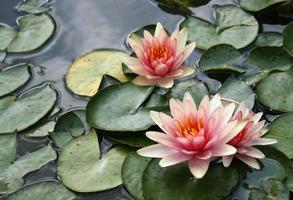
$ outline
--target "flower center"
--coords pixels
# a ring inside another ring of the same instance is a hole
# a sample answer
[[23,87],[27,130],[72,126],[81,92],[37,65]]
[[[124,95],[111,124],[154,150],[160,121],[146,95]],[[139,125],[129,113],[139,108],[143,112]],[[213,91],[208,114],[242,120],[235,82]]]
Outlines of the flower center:
[[162,45],[157,45],[159,46],[150,47],[152,48],[148,49],[148,53],[151,60],[155,60],[163,58],[168,58],[168,55],[169,51],[167,47],[166,49],[166,47]]
[[189,116],[189,117],[184,120],[185,121],[179,121],[177,120],[176,119],[175,124],[177,128],[177,135],[182,137],[186,137],[190,136],[195,137],[203,127],[204,126],[204,122],[203,119],[198,119],[198,120],[193,117],[194,116]]

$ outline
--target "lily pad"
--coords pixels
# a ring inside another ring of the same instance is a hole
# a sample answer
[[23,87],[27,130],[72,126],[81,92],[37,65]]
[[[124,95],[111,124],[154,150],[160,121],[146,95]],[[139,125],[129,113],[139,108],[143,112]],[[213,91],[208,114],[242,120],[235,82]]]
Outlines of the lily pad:
[[37,14],[45,12],[49,10],[50,8],[50,1],[52,0],[22,0],[16,7],[16,9],[20,12],[24,12],[33,14]]
[[25,133],[24,133],[26,137],[44,137],[50,135],[48,134],[54,131],[54,129],[56,122],[54,121],[49,121],[39,126],[33,128],[29,130],[25,131]]
[[244,73],[245,69],[237,66],[233,65],[241,56],[241,53],[236,49],[233,46],[225,44],[221,44],[211,47],[203,53],[198,64],[199,68],[200,68],[204,71],[217,70],[230,70],[242,73],[243,71]]
[[5,24],[0,24],[0,50],[2,51],[6,50],[6,49],[15,37],[16,37],[17,33],[13,28]]
[[293,33],[293,22],[291,22],[291,23],[287,25],[283,32],[283,37],[284,39],[283,43],[284,47],[283,47],[288,53],[292,58],[293,56],[293,41],[292,37]]
[[11,67],[13,68],[8,68],[8,69],[1,72],[0,73],[0,97],[8,94],[14,91],[23,85],[28,81],[30,77],[30,73],[28,65],[24,64],[23,65],[17,66]]
[[54,199],[55,200],[74,200],[77,196],[72,192],[67,189],[61,184],[57,182],[49,181],[45,182],[37,183],[27,186],[20,190],[4,198],[4,200],[31,200],[35,199],[50,200]]
[[55,150],[49,145],[39,150],[29,153],[22,157],[17,160],[9,166],[0,172],[0,182],[5,184],[8,187],[4,190],[0,191],[0,194],[8,194],[14,192],[19,189],[22,185],[24,181],[23,181],[22,177],[28,173],[39,169],[46,164],[51,161],[55,160],[57,156]]
[[289,158],[292,159],[293,157],[293,149],[292,145],[293,139],[293,126],[292,122],[293,118],[293,113],[289,113],[285,114],[280,116],[280,117],[273,121],[273,123],[269,126],[269,130],[265,137],[277,139],[278,141],[277,143],[273,145],[274,147],[283,153]]
[[255,42],[255,45],[258,46],[274,46],[281,47],[283,44],[283,38],[281,34],[276,32],[263,32],[265,33],[260,33],[257,38]]
[[188,41],[196,41],[197,45],[197,48],[203,49],[207,49],[218,44],[229,44],[233,46],[238,49],[244,48],[250,44],[257,37],[258,31],[259,26],[256,20],[251,14],[247,13],[238,7],[231,5],[226,5],[222,6],[214,6],[215,12],[215,18],[216,24],[214,25],[202,19],[194,17],[188,17],[180,26],[189,28],[189,32]]
[[260,70],[265,72],[269,72],[274,70],[278,70],[282,71],[290,69],[293,65],[291,57],[281,48],[279,47],[271,47],[265,46],[267,47],[258,47],[253,50],[249,55],[246,61],[245,62],[249,65],[254,67]]
[[275,73],[271,74],[265,78],[257,85],[256,90],[257,100],[262,104],[271,109],[278,111],[284,112],[288,112],[293,111],[293,73],[285,72],[277,72],[279,73]]
[[248,107],[246,108],[252,109],[254,105],[255,99],[255,94],[251,88],[245,82],[238,79],[234,77],[231,77],[225,81],[221,87],[218,92],[220,93],[222,97],[235,100],[235,101],[242,102]]
[[59,157],[57,171],[59,177],[64,185],[74,191],[81,192],[95,192],[107,190],[116,187],[122,183],[121,175],[121,171],[122,165],[128,153],[128,150],[120,146],[115,147],[110,150],[100,159],[99,158],[100,153],[98,140],[95,132],[82,136],[73,140],[68,144],[64,148]]
[[21,131],[29,127],[37,122],[47,114],[51,110],[54,105],[57,98],[56,91],[51,88],[51,87],[47,85],[40,88],[34,89],[26,93],[17,99],[13,96],[3,97],[5,98],[0,99],[0,134],[9,133],[16,131]]
[[135,85],[131,83],[125,83],[123,84],[118,84],[110,86],[98,92],[89,102],[86,109],[87,113],[87,120],[90,125],[98,129],[109,131],[118,131],[122,132],[127,131],[136,131],[145,130],[154,124],[150,117],[148,109],[141,108],[142,103],[146,100],[151,93],[154,87],[140,87]]
[[288,189],[289,190],[292,192],[293,190],[293,169],[291,169],[290,171],[289,169],[288,176],[286,182],[286,186]]
[[45,14],[40,14],[42,15],[31,15],[23,16],[18,19],[18,31],[16,37],[12,40],[7,49],[8,52],[16,53],[25,52],[31,51],[36,49],[43,45],[53,34],[54,33],[55,25],[53,20],[49,15]]
[[133,152],[128,155],[123,164],[122,171],[122,177],[123,183],[126,188],[131,195],[137,200],[146,200],[143,196],[142,185],[142,179],[143,173],[147,166],[151,160],[151,158],[148,158],[140,156]]
[[254,12],[259,11],[263,9],[273,5],[276,4],[283,2],[286,2],[287,0],[256,0],[239,0],[239,3],[240,7],[248,11],[252,11]]
[[16,142],[17,142],[16,138],[16,134],[7,134],[5,135],[0,135],[0,171],[2,171],[5,169],[15,161],[16,153]]
[[121,51],[115,50],[101,50],[97,51],[93,51],[81,57],[74,61],[67,71],[66,80],[67,87],[71,90],[76,94],[84,96],[93,96],[97,92],[103,76],[105,74],[112,76],[120,81],[124,82],[128,80],[128,79],[124,74],[122,70],[122,63],[119,57],[127,55],[127,54]]
[[108,138],[114,141],[122,144],[127,145],[131,147],[135,147],[135,148],[148,146],[153,144],[155,143],[144,135],[146,134],[133,134],[126,136],[128,135],[122,135],[116,134],[115,136],[113,135],[109,136]]
[[225,198],[232,190],[238,181],[238,174],[236,170],[232,168],[225,168],[219,165],[214,166],[210,166],[210,167],[206,175],[201,179],[197,179],[193,177],[188,168],[186,164],[178,164],[171,167],[163,168],[159,167],[159,162],[156,158],[156,160],[152,160],[144,172],[142,182],[143,193],[146,200],[160,199],[161,200],[175,200],[182,199],[183,194],[185,200],[195,200],[193,199],[202,200],[221,200]]
[[0,51],[0,62],[1,62],[5,59],[6,55],[6,52],[4,51]]

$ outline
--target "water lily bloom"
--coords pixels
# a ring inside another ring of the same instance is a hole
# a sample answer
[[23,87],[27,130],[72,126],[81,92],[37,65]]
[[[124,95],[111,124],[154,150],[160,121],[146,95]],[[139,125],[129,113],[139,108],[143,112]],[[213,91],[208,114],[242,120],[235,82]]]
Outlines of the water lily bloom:
[[238,107],[232,119],[233,120],[242,120],[246,121],[246,125],[244,127],[233,139],[228,142],[228,144],[234,146],[237,150],[236,154],[228,156],[223,157],[223,163],[225,167],[229,166],[234,156],[242,161],[251,167],[256,169],[260,169],[260,166],[256,159],[261,159],[266,156],[259,150],[252,146],[257,145],[268,145],[273,144],[278,141],[274,139],[264,138],[260,138],[268,131],[265,127],[265,120],[260,121],[262,113],[255,114],[251,111],[245,107],[245,106],[242,102]]
[[200,178],[204,176],[208,169],[210,162],[219,157],[232,155],[236,153],[236,148],[229,144],[227,142],[234,138],[238,132],[244,128],[245,122],[240,122],[236,120],[231,120],[236,106],[233,102],[226,105],[222,104],[220,96],[216,94],[211,100],[207,95],[203,98],[197,109],[197,107],[192,97],[189,93],[186,93],[182,102],[179,100],[171,99],[169,103],[172,117],[160,112],[151,111],[151,116],[153,120],[165,133],[152,131],[146,133],[147,137],[157,142],[157,144],[143,148],[137,151],[138,154],[142,156],[157,158],[162,158],[159,164],[163,167],[174,165],[183,162],[188,161],[188,165],[191,172],[196,178]]
[[187,28],[183,28],[180,32],[177,29],[170,37],[166,32],[163,27],[160,23],[158,23],[155,30],[154,36],[150,34],[151,33],[144,29],[144,37],[139,40],[139,41],[129,38],[129,43],[135,54],[136,54],[137,58],[132,57],[128,56],[121,58],[124,64],[128,65],[128,68],[138,75],[132,82],[138,85],[158,85],[165,88],[169,88],[173,86],[174,80],[191,74],[194,72],[194,68],[190,67],[185,67],[181,64],[187,59],[194,49],[196,45],[195,42],[189,44],[185,47],[187,39],[188,33]]

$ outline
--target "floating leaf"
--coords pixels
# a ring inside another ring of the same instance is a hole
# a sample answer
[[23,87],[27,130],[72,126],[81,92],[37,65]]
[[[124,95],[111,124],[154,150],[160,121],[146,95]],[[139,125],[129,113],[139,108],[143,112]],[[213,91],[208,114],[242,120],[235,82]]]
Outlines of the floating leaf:
[[0,24],[0,50],[2,51],[6,50],[6,49],[15,37],[16,37],[17,33],[13,28],[5,24]]
[[14,91],[23,85],[29,80],[30,76],[29,68],[28,65],[24,64],[23,65],[17,66],[12,67],[0,72],[0,97],[8,94]]
[[284,40],[283,42],[284,48],[292,58],[293,56],[293,41],[292,37],[293,33],[293,22],[291,22],[291,23],[287,25],[283,32],[283,36]]
[[293,11],[292,13],[293,7],[293,0],[287,0],[287,2],[286,2],[281,5],[276,8],[278,9],[276,9],[279,15],[280,16],[289,18],[293,18]]
[[126,136],[128,135],[122,135],[116,134],[115,136],[113,135],[109,136],[108,138],[116,142],[127,145],[131,147],[135,147],[135,148],[148,146],[154,144],[154,142],[146,137],[145,134],[133,134]]
[[17,160],[5,169],[0,171],[0,182],[4,183],[4,184],[8,187],[4,189],[6,190],[0,191],[0,194],[6,194],[14,192],[19,189],[22,185],[24,181],[23,181],[22,177],[28,173],[39,169],[44,165],[49,162],[55,160],[57,156],[55,150],[49,145],[45,147],[36,151],[27,154]]
[[263,32],[265,33],[260,33],[257,38],[255,42],[255,45],[258,46],[274,46],[281,47],[283,43],[283,39],[281,34],[276,32]]
[[54,121],[49,121],[41,125],[28,130],[24,133],[26,137],[44,137],[50,135],[48,134],[54,131],[54,129],[56,122]]
[[227,79],[219,90],[218,92],[220,93],[222,97],[235,100],[235,101],[242,102],[248,107],[246,108],[252,109],[254,105],[255,99],[255,95],[252,89],[244,82],[234,77],[229,77],[231,78]]
[[283,2],[285,2],[288,0],[239,0],[239,3],[240,7],[246,10],[251,11],[255,11],[253,12],[259,11],[263,9],[273,5],[276,4]]
[[[12,163],[15,161],[16,153],[16,142],[17,142],[16,138],[16,134],[7,134],[5,135],[0,135],[0,172],[7,168]],[[1,179],[0,182],[1,184]]]
[[257,100],[262,104],[273,110],[284,112],[288,112],[293,111],[293,73],[285,72],[277,72],[279,73],[275,73],[271,74],[264,79],[257,85],[256,90]]
[[143,173],[147,166],[151,160],[151,158],[148,158],[140,156],[133,152],[128,155],[123,164],[122,171],[122,177],[123,183],[126,188],[131,195],[137,200],[144,200],[142,188],[142,179]]
[[203,49],[207,49],[218,44],[229,44],[233,46],[238,49],[243,48],[250,44],[257,36],[258,32],[258,24],[255,18],[241,9],[235,6],[229,5],[222,6],[214,6],[215,11],[216,23],[215,25],[203,20],[195,17],[188,17],[180,26],[189,28],[189,32],[188,41],[196,41],[198,48]]
[[57,182],[49,181],[45,182],[37,183],[27,186],[20,190],[4,198],[4,200],[31,200],[35,199],[50,200],[74,200],[77,196],[72,192],[68,190],[61,184]]
[[292,144],[293,140],[293,123],[292,125],[293,117],[293,113],[289,113],[285,114],[280,116],[280,117],[273,121],[273,123],[269,126],[269,130],[265,137],[277,139],[278,141],[277,143],[273,145],[274,147],[283,153],[289,158],[292,159],[293,157],[293,148]]
[[29,127],[37,122],[47,114],[51,110],[54,105],[57,98],[56,91],[51,88],[51,87],[47,85],[40,88],[34,89],[26,93],[17,99],[16,100],[14,96],[10,96],[0,99],[0,134],[6,133],[10,133],[16,131],[21,131]]
[[290,57],[282,48],[278,47],[269,47],[265,46],[267,47],[258,47],[253,50],[249,55],[246,61],[245,61],[247,64],[257,68],[257,69],[261,70],[265,72],[269,72],[273,70],[282,70],[280,71],[291,69],[289,68],[293,65],[292,60]]
[[292,193],[293,189],[293,169],[291,169],[290,171],[289,169],[288,176],[286,181],[286,185],[289,191],[290,190]]
[[188,168],[186,164],[178,164],[170,167],[162,168],[158,165],[159,161],[157,160],[152,160],[144,172],[142,181],[143,193],[146,200],[158,199],[163,200],[175,200],[182,199],[183,194],[185,200],[195,200],[193,199],[202,200],[222,200],[232,191],[233,187],[237,184],[238,180],[238,174],[236,170],[232,168],[225,168],[220,165],[210,167],[206,175],[201,179],[197,179],[190,173]]
[[199,68],[200,68],[204,71],[217,70],[230,70],[235,71],[240,73],[245,71],[245,69],[234,65],[232,64],[236,62],[241,57],[241,53],[236,49],[233,46],[225,44],[220,44],[215,46],[211,47],[203,53],[198,64]]
[[154,124],[150,117],[148,109],[140,108],[142,104],[148,97],[152,91],[154,87],[141,87],[134,85],[131,83],[123,83],[125,84],[113,85],[108,87],[100,91],[92,98],[88,104],[86,109],[87,113],[87,120],[90,125],[98,129],[109,131],[137,131],[144,130],[148,128]]
[[18,31],[16,37],[12,40],[7,49],[8,52],[18,53],[23,52],[31,51],[36,49],[43,45],[52,35],[54,31],[55,27],[54,21],[53,20],[49,15],[45,14],[40,14],[42,15],[31,15],[23,16],[18,19]]
[[123,162],[126,157],[129,151],[122,147],[115,147],[110,150],[99,160],[99,146],[97,137],[95,132],[91,132],[90,134],[84,135],[71,141],[70,143],[66,145],[64,149],[61,153],[59,157],[57,171],[58,175],[64,185],[72,190],[79,192],[95,192],[107,190],[116,187],[122,183],[121,176],[121,170]]
[[45,12],[49,10],[50,8],[50,0],[23,0],[23,1],[19,3],[16,7],[16,9],[20,12],[24,12],[33,14],[37,14]]
[[0,62],[1,62],[5,59],[6,55],[6,52],[2,51],[0,51]]
[[77,59],[73,63],[69,68],[66,77],[66,83],[70,90],[71,90],[76,94],[86,96],[93,96],[97,92],[103,76],[105,73],[123,82],[128,80],[126,76],[123,74],[122,67],[122,63],[119,57],[127,55],[126,53],[120,51],[114,50],[100,50],[98,51],[94,51],[87,54]]

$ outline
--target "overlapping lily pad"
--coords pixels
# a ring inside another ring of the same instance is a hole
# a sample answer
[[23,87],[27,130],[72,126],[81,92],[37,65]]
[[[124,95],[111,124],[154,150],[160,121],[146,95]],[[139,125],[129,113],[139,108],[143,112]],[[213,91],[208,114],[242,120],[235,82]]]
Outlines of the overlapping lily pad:
[[269,130],[265,137],[277,139],[279,141],[273,146],[277,149],[285,154],[288,158],[292,159],[293,157],[293,149],[292,145],[293,139],[293,123],[292,125],[293,117],[293,113],[288,113],[283,115],[278,118],[269,126]]
[[204,71],[208,71],[213,70],[213,71],[222,70],[230,70],[238,72],[243,72],[246,70],[245,69],[232,64],[234,64],[241,57],[241,53],[236,49],[233,46],[225,44],[221,44],[219,45],[213,46],[203,53],[198,64],[199,68],[200,68]]
[[202,200],[221,200],[225,198],[232,190],[238,181],[238,174],[236,170],[232,168],[225,168],[220,165],[215,166],[211,166],[206,175],[201,179],[195,179],[189,170],[186,164],[181,164],[175,165],[171,167],[161,168],[158,163],[158,160],[152,160],[144,172],[142,182],[143,194],[146,200],[160,199],[161,200],[175,200],[182,199],[183,194],[185,200],[195,200],[193,199]]
[[254,67],[260,70],[265,72],[269,72],[274,70],[278,70],[282,71],[290,69],[293,65],[291,57],[281,48],[279,47],[270,47],[267,46],[263,47],[258,47],[253,50],[249,55],[246,61],[245,62],[249,65]]
[[257,100],[262,104],[273,110],[284,112],[288,112],[293,111],[293,73],[287,72],[277,72],[279,73],[275,73],[271,74],[264,79],[257,85],[256,90]]
[[42,15],[31,15],[23,16],[18,19],[18,29],[17,34],[14,38],[10,43],[7,49],[8,52],[16,53],[32,51],[42,46],[52,35],[54,33],[55,25],[53,20],[49,15],[45,14],[40,14]]
[[79,58],[75,60],[68,70],[66,77],[66,81],[67,87],[71,90],[76,94],[84,96],[93,96],[98,90],[101,81],[104,74],[110,75],[122,82],[129,80],[124,74],[122,70],[122,63],[120,59],[121,56],[126,56],[127,54],[123,52],[115,50],[100,50],[98,51],[94,51]]
[[15,37],[16,37],[17,33],[13,28],[5,24],[0,24],[0,50],[2,51],[6,50],[6,49]]
[[154,144],[154,142],[146,137],[144,133],[142,134],[136,134],[126,135],[118,134],[109,136],[108,138],[114,141],[122,144],[127,145],[131,147],[135,147],[135,148],[148,146]]
[[291,23],[287,25],[283,32],[283,40],[284,40],[283,42],[284,48],[292,58],[293,56],[293,41],[292,37],[293,33],[293,22],[291,22]]
[[[22,177],[28,173],[36,170],[40,168],[47,163],[56,159],[56,153],[52,147],[49,145],[45,147],[31,153],[25,155],[14,162],[1,166],[2,168],[0,174],[0,184],[6,187],[1,187],[0,194],[8,194],[14,192],[19,189],[22,185],[24,181]],[[15,150],[16,148],[14,140],[16,139],[11,136],[9,141],[8,141],[10,145],[4,145],[2,148],[6,147],[11,149],[4,149],[8,151],[11,158],[7,158],[7,160],[13,160],[15,157]],[[3,136],[1,135],[0,137],[9,137],[5,135]]]
[[260,33],[257,38],[255,42],[255,45],[258,46],[274,46],[281,47],[283,43],[283,38],[281,34],[276,32],[263,32],[265,33]]
[[77,196],[72,192],[67,189],[61,184],[57,182],[49,181],[47,182],[36,183],[28,186],[4,198],[6,200],[31,200],[35,199],[50,200],[54,199],[55,200],[74,200]]
[[140,156],[133,152],[128,155],[124,162],[122,169],[122,177],[123,183],[126,188],[131,195],[137,200],[146,200],[143,196],[142,185],[142,179],[143,173],[147,166],[151,160],[151,158],[148,158]]
[[89,102],[86,109],[87,115],[87,120],[90,125],[98,129],[109,131],[118,131],[122,132],[127,131],[136,131],[145,130],[155,123],[151,119],[149,114],[149,110],[141,107],[141,106],[151,93],[153,89],[152,87],[142,87],[134,85],[131,83],[123,83],[125,84],[113,85],[108,87],[98,92]]
[[100,159],[99,158],[100,153],[98,140],[95,132],[91,132],[90,134],[84,135],[71,141],[70,143],[66,145],[64,149],[59,156],[57,172],[63,184],[67,187],[75,191],[80,192],[96,192],[110,189],[116,187],[122,183],[121,174],[121,170],[123,162],[126,157],[128,153],[128,149],[126,149],[120,146],[115,147],[110,150]]
[[288,0],[239,0],[239,3],[240,7],[246,10],[251,11],[259,11],[263,9],[273,5],[276,4],[283,2],[285,2]]
[[202,19],[194,17],[188,17],[181,25],[181,27],[188,27],[190,32],[188,39],[188,41],[196,41],[197,45],[197,48],[203,49],[207,49],[218,44],[229,44],[233,46],[238,49],[245,47],[251,43],[257,36],[258,32],[258,24],[255,18],[238,7],[230,5],[224,5],[222,6],[214,6],[215,12],[216,24],[214,25]]
[[45,123],[40,125],[40,126],[35,127],[24,132],[25,136],[28,137],[34,138],[35,137],[44,137],[50,135],[48,134],[54,131],[54,129],[56,122],[54,121],[49,121]]
[[37,14],[45,12],[49,10],[50,8],[50,6],[51,0],[22,0],[16,7],[16,9],[20,12],[24,12],[33,14]]
[[37,122],[47,114],[51,110],[54,105],[57,98],[56,91],[48,85],[38,88],[34,89],[26,93],[20,97],[16,99],[16,97],[12,96],[5,97],[0,100],[0,134],[6,133],[10,133],[16,131],[21,131],[29,127]]
[[6,55],[6,52],[4,51],[0,51],[0,62],[1,62],[5,59]]
[[28,81],[30,77],[30,73],[28,65],[24,64],[22,65],[13,67],[8,69],[1,72],[0,73],[0,97],[8,94],[14,91],[23,85]]

